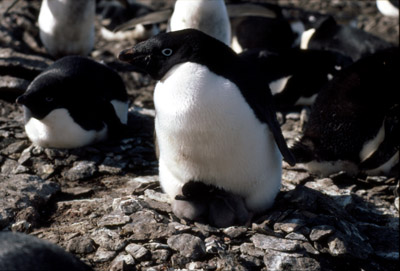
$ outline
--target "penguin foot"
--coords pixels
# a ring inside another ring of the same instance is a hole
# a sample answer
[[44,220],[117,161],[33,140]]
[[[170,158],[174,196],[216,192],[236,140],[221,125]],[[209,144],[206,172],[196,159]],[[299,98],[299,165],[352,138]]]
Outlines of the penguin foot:
[[251,219],[251,214],[247,209],[243,198],[226,191],[219,188],[196,181],[191,181],[182,186],[182,195],[177,195],[175,199],[172,203],[172,209],[175,215],[180,218],[209,224],[220,228],[236,225],[246,225]]

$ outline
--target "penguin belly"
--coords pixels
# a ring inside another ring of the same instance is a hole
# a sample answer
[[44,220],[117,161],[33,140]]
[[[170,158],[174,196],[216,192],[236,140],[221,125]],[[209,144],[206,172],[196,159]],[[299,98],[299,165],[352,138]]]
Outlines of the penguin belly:
[[187,181],[199,181],[216,186],[230,192],[243,197],[248,208],[253,211],[261,211],[270,207],[273,203],[276,195],[279,191],[281,182],[281,164],[282,158],[271,133],[267,125],[259,121],[235,84],[227,79],[212,72],[205,66],[199,64],[187,62],[173,67],[156,85],[154,96],[156,112],[155,126],[160,153],[159,162],[159,175],[160,183],[165,192],[173,199],[181,192],[181,188]]
[[29,109],[24,106],[25,114],[29,117],[26,118],[25,131],[30,140],[35,144],[43,147],[58,148],[77,148],[106,139],[107,135],[107,127],[105,124],[103,129],[99,131],[93,130],[86,130],[84,129],[72,119],[67,110],[62,108],[53,110],[44,118],[40,120],[30,116]]

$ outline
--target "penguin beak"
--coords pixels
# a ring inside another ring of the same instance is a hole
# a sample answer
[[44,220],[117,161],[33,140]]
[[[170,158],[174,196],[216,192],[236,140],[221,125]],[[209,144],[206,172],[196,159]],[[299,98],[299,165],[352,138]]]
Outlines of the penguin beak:
[[22,96],[17,97],[16,102],[18,105],[25,105],[26,101],[26,96],[24,95],[20,95]]
[[135,51],[133,47],[129,49],[126,49],[120,52],[118,56],[118,59],[125,62],[130,62],[134,59]]

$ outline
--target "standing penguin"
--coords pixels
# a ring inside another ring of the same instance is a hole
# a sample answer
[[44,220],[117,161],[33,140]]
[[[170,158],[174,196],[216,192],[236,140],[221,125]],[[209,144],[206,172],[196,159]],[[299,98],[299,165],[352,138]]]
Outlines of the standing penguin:
[[104,140],[109,137],[116,137],[124,130],[124,126],[127,122],[128,102],[125,86],[120,76],[112,69],[89,58],[78,56],[67,56],[55,62],[33,80],[25,93],[17,98],[17,103],[23,105],[25,113],[25,130],[29,138],[34,144],[45,147],[62,148],[76,148]]
[[68,55],[88,55],[94,46],[95,34],[95,29],[94,25],[95,19],[95,0],[43,0],[41,6],[38,21],[40,32],[40,38],[44,46],[50,55],[56,58]]
[[293,165],[295,161],[287,147],[271,104],[271,94],[263,83],[262,77],[252,65],[241,58],[227,45],[195,29],[188,29],[158,35],[150,39],[120,53],[119,59],[130,63],[139,70],[144,71],[159,81],[156,86],[154,96],[156,114],[155,125],[159,150],[159,168],[160,182],[163,189],[173,200],[180,194],[183,186],[190,181],[197,181],[223,189],[228,192],[242,197],[247,208],[253,212],[260,212],[272,206],[276,195],[279,191],[281,182],[281,153],[289,164]]
[[175,31],[190,28],[198,29],[211,36],[223,42],[228,45],[231,43],[231,28],[226,6],[223,0],[215,0],[211,1],[207,0],[177,0],[175,4],[173,13],[170,19],[169,26],[169,31]]
[[398,96],[399,83],[398,79],[399,61],[398,48],[391,48],[376,53],[360,60],[346,68],[321,90],[313,107],[303,135],[294,145],[291,149],[298,162],[304,163],[310,171],[326,175],[339,171],[346,171],[350,174],[365,173],[369,175],[391,174],[392,170],[397,168],[397,176],[398,171],[400,140],[400,127],[399,122],[400,110]]

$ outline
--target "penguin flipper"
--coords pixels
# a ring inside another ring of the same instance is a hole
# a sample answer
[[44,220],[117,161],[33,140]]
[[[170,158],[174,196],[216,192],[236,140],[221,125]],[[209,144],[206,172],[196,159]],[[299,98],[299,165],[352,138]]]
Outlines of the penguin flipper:
[[142,16],[135,18],[132,19],[116,27],[113,31],[113,32],[117,32],[127,30],[132,28],[139,24],[153,24],[163,22],[168,20],[172,14],[172,9],[166,9],[164,10],[152,12]]

